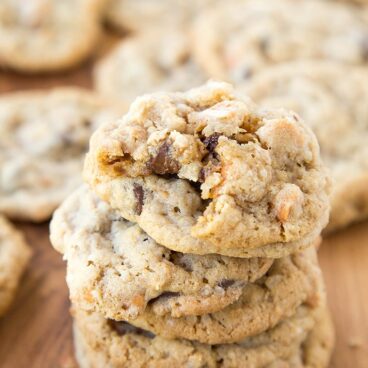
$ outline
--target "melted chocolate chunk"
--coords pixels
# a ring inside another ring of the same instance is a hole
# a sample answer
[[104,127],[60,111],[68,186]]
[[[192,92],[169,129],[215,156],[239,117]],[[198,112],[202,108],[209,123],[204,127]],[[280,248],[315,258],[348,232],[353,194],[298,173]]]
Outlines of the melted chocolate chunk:
[[180,170],[180,166],[178,162],[170,156],[170,145],[166,141],[158,150],[157,155],[151,158],[147,164],[148,168],[154,173],[159,175],[172,174],[176,174]]
[[229,279],[225,279],[221,280],[218,284],[218,286],[226,290],[227,289],[235,283],[235,280]]
[[219,133],[215,133],[206,138],[203,142],[206,148],[209,152],[213,152],[218,144],[218,142],[220,135]]
[[144,336],[148,338],[152,339],[156,336],[154,334],[150,332],[140,328],[134,326],[124,321],[117,321],[109,319],[108,322],[109,325],[118,335],[123,336],[127,334],[134,334]]
[[143,207],[144,203],[144,193],[143,189],[141,185],[135,183],[133,187],[133,192],[137,202],[135,210],[138,215],[140,215],[142,212]]

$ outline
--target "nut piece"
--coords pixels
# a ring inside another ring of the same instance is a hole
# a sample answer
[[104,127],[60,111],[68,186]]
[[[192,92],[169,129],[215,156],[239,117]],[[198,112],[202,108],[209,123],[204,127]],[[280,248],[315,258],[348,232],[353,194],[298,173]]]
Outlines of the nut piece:
[[275,204],[276,216],[280,222],[285,223],[288,219],[293,211],[294,216],[298,216],[301,211],[304,200],[304,196],[302,192],[298,186],[294,184],[285,184],[284,186],[276,196],[275,200]]

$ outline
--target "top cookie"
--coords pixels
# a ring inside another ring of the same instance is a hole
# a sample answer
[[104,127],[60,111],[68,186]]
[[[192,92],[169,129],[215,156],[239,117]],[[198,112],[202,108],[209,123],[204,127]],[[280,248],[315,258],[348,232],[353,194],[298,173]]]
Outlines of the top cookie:
[[25,269],[31,255],[31,251],[29,247],[26,243],[21,233],[18,232],[4,217],[0,215],[0,315],[4,314],[13,300],[21,277]]
[[75,65],[86,58],[92,53],[100,33],[99,16],[103,0],[31,0],[27,1],[19,0],[1,0],[0,5],[0,65],[25,72],[39,72],[61,70]]
[[366,68],[350,66],[332,62],[320,62],[295,62],[269,68],[248,82],[245,86],[245,92],[258,102],[264,106],[273,107],[281,106],[292,109],[301,115],[317,135],[321,148],[322,158],[331,170],[334,181],[332,196],[332,207],[331,218],[327,229],[332,230],[364,218],[368,217],[368,193],[367,189],[368,179],[368,110],[366,102],[368,98],[368,72]]
[[140,97],[133,103],[129,112],[120,120],[104,125],[93,135],[85,164],[85,178],[101,197],[106,200],[127,219],[138,224],[160,244],[179,252],[200,254],[215,253],[224,255],[244,257],[257,256],[280,257],[311,244],[327,222],[329,207],[328,200],[329,182],[319,156],[319,147],[314,135],[296,114],[282,110],[260,110],[244,97],[238,96],[229,84],[218,82],[212,82],[184,93],[159,93]]
[[138,96],[144,93],[155,92],[159,90],[168,91],[182,91],[204,83],[208,79],[192,56],[188,35],[177,27],[163,30],[156,29],[124,40],[107,56],[98,63],[94,70],[94,83],[97,90],[110,98],[118,99],[127,106]]
[[277,63],[300,59],[325,59],[336,60],[351,64],[357,64],[368,63],[368,23],[367,10],[344,4],[333,2],[309,0],[296,1],[292,0],[262,1],[253,0],[245,1],[234,0],[220,3],[202,14],[195,23],[194,30],[194,47],[198,60],[210,75],[237,83],[247,79],[263,68]]
[[17,219],[36,221],[43,221],[48,219],[53,211],[67,195],[81,183],[81,171],[84,155],[87,149],[90,136],[94,130],[101,122],[119,116],[118,112],[109,104],[103,101],[95,94],[78,89],[64,89],[49,91],[37,91],[17,93],[0,96],[0,211],[12,218]]

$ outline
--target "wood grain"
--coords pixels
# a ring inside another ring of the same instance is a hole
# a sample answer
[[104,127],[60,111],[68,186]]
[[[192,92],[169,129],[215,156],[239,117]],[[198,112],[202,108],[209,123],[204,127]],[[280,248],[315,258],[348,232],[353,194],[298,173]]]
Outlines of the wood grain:
[[[0,368],[74,368],[71,329],[71,320],[69,313],[68,291],[65,282],[65,266],[60,255],[53,250],[48,239],[48,225],[16,224],[25,234],[34,251],[33,257],[14,304],[8,314],[0,320]],[[337,342],[331,365],[334,368],[368,368],[368,222],[355,226],[325,239],[320,250],[320,260],[326,280],[330,304],[337,332]],[[47,88],[62,85],[75,85],[90,88],[92,84],[91,72],[92,60],[81,68],[62,75],[38,77],[22,76],[0,70],[0,93],[33,88]]]
[[351,227],[324,239],[319,256],[326,283],[330,308],[332,312],[336,330],[337,339],[331,367],[338,368],[368,368],[368,221]]
[[48,237],[48,224],[42,225],[17,224],[18,228],[24,232],[28,241],[32,246],[34,253],[29,267],[24,277],[16,299],[11,309],[0,321],[0,366],[5,368],[58,367],[67,368],[73,356],[71,332],[71,323],[68,311],[69,309],[68,292],[65,282],[65,265],[60,256],[50,245]]

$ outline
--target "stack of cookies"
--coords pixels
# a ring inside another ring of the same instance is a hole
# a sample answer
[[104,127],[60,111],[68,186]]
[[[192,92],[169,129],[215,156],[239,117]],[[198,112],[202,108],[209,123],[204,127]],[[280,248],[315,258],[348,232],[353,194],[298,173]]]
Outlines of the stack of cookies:
[[82,367],[327,367],[333,343],[333,332],[326,304],[323,282],[316,255],[320,232],[328,221],[330,183],[320,159],[318,144],[314,135],[295,113],[283,110],[260,109],[226,83],[211,82],[183,93],[157,93],[137,98],[123,118],[101,126],[92,137],[84,168],[85,184],[69,197],[55,213],[51,226],[51,241],[67,260],[67,280],[71,295],[77,360]]

